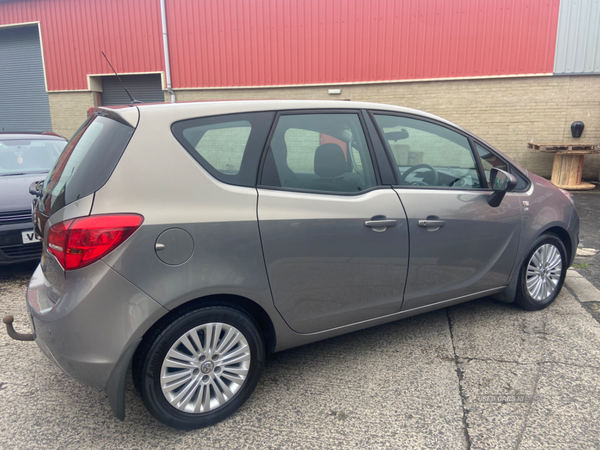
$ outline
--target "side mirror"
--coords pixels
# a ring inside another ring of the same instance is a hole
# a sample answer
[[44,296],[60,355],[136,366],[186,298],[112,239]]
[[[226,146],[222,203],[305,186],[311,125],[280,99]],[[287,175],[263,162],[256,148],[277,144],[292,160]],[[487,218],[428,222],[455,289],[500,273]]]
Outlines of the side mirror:
[[496,168],[492,168],[490,175],[490,186],[494,191],[492,195],[488,197],[488,204],[492,207],[496,207],[500,205],[506,193],[514,190],[517,184],[517,179],[512,174]]
[[43,180],[41,181],[37,181],[30,184],[29,189],[29,193],[37,197],[41,197],[42,195],[41,189],[43,184]]

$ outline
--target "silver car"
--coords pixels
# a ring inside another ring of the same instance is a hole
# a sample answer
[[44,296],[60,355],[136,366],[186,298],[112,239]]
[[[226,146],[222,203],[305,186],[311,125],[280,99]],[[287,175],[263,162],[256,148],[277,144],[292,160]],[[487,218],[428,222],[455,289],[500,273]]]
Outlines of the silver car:
[[132,363],[134,384],[153,417],[170,426],[185,429],[209,426],[233,414],[253,392],[268,354],[489,295],[532,311],[545,308],[557,297],[578,244],[579,219],[570,194],[522,168],[481,139],[443,119],[419,111],[381,104],[319,101],[239,101],[149,105],[95,109],[64,150],[35,200],[35,227],[43,242],[43,258],[29,285],[27,301],[34,332],[29,336],[15,333],[7,317],[9,332],[17,339],[34,339],[42,351],[68,374],[106,392],[115,415],[124,418],[125,375]]

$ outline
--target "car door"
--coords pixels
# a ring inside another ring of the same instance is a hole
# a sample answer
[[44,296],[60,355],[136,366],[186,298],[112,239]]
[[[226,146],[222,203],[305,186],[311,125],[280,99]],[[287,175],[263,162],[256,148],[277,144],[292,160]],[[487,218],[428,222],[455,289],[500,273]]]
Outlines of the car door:
[[494,292],[505,285],[513,269],[519,243],[521,208],[517,194],[508,193],[498,207],[492,207],[486,202],[491,193],[481,169],[481,157],[474,154],[471,140],[459,131],[448,125],[421,118],[385,113],[374,113],[374,119],[393,159],[399,181],[394,187],[406,211],[410,238],[410,263],[402,310],[408,310],[443,301]]
[[258,219],[266,266],[275,306],[292,329],[299,333],[312,333],[394,313],[400,310],[407,272],[408,256],[408,234],[405,214],[394,190],[389,186],[381,186],[358,111],[319,111],[310,113],[296,112],[280,114],[266,154],[258,188]]

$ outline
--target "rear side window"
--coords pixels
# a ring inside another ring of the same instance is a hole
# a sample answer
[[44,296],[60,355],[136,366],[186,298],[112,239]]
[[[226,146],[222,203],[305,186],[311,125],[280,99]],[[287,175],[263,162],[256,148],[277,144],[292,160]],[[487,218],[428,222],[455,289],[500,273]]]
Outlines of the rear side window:
[[172,133],[194,159],[200,163],[212,176],[225,183],[251,187],[255,186],[258,167],[261,156],[274,116],[274,112],[258,112],[252,113],[236,114],[193,119],[178,122],[172,125]]
[[261,182],[262,186],[298,189],[309,191],[343,193],[357,193],[377,185],[371,157],[359,117],[356,113],[325,113],[319,114],[287,114],[280,117],[273,134],[265,160]]
[[134,131],[133,127],[107,117],[95,115],[90,117],[75,134],[64,149],[44,183],[42,200],[39,207],[41,212],[46,215],[51,215],[63,207],[98,190],[107,182],[124,151]]

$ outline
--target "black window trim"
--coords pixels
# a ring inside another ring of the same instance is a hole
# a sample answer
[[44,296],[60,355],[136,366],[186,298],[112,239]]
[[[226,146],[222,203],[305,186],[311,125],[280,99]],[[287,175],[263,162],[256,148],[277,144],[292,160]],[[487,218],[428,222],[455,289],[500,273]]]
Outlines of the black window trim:
[[[274,119],[264,148],[261,156],[257,178],[256,188],[280,191],[324,195],[347,196],[358,196],[376,190],[390,187],[381,183],[381,177],[375,156],[372,142],[366,128],[366,123],[360,109],[329,108],[327,109],[310,109],[284,110],[276,111],[276,115]],[[355,114],[359,119],[365,138],[371,159],[376,181],[376,185],[361,191],[355,192],[338,192],[276,186],[270,186],[261,184],[266,157],[275,131],[281,116],[296,115],[307,115],[309,114]]]
[[480,174],[480,182],[482,182],[484,189],[488,190],[492,190],[489,186],[487,179],[485,175],[485,170],[482,162],[478,152],[476,148],[476,143],[471,137],[467,137],[472,153],[474,154],[477,167]]
[[[380,173],[380,181],[383,186],[383,184],[392,186],[399,183],[397,172],[394,168],[393,160],[390,154],[387,150],[379,135],[379,129],[369,114],[369,110],[363,109],[361,112],[366,124],[366,130],[368,138],[373,148],[376,168]],[[391,179],[387,180],[392,182],[390,183],[384,183],[384,177],[381,171],[385,166],[391,175]],[[377,148],[380,148],[379,153],[382,153],[382,161],[377,156]],[[373,138],[370,134],[374,134]]]

